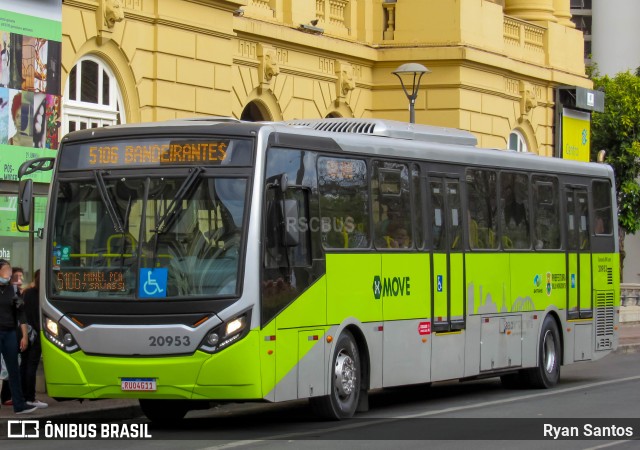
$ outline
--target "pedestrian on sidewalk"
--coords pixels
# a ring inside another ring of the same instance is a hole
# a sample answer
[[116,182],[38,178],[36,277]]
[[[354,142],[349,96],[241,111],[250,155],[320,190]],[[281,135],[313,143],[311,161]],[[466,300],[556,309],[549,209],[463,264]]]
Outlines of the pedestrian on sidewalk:
[[[23,293],[22,287],[23,283],[24,272],[21,267],[12,267],[12,273],[10,283],[14,288],[15,292],[18,296],[22,297]],[[5,382],[2,386],[0,393],[0,400],[2,405],[9,406],[13,405],[11,391],[9,382]],[[19,329],[17,334],[20,334]]]
[[[9,376],[9,383],[11,387],[13,409],[16,414],[25,414],[35,411],[37,407],[28,405],[24,401],[21,384],[18,357],[18,351],[24,351],[28,346],[28,335],[26,314],[24,308],[24,303],[10,283],[12,272],[10,262],[0,258],[0,353],[4,360]],[[19,322],[22,334],[19,344],[17,335]]]
[[29,330],[29,344],[26,350],[22,354],[22,359],[20,367],[21,379],[24,397],[27,405],[39,408],[47,408],[48,404],[36,399],[36,374],[42,353],[40,339],[39,298],[40,276],[40,269],[36,270],[33,282],[33,286],[26,289],[23,294],[26,316],[27,327]]

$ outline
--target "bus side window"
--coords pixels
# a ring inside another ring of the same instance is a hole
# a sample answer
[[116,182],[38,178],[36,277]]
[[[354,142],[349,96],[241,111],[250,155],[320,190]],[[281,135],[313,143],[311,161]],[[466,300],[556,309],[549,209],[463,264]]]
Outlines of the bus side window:
[[609,181],[594,181],[592,190],[593,194],[593,202],[595,219],[594,232],[597,235],[611,235],[613,222],[612,217],[611,192],[611,187]]
[[534,175],[532,178],[533,200],[534,236],[534,248],[537,250],[555,250],[560,248],[561,244],[560,222],[558,221],[559,213],[559,201],[558,182],[557,178],[548,176]]
[[374,167],[371,184],[373,199],[373,208],[375,243],[377,248],[384,249],[413,248],[412,232],[410,185],[410,177],[407,165],[393,162],[379,161],[374,161]]
[[368,248],[370,243],[369,218],[369,206],[367,171],[366,163],[362,160],[327,157],[319,157],[317,162],[320,212],[319,222],[310,225],[320,227],[322,244],[326,250],[343,250],[349,248]]
[[530,248],[529,206],[529,181],[527,175],[519,173],[501,172],[501,206],[502,244],[504,249],[526,249]]
[[467,191],[468,197],[467,201],[469,218],[469,234],[470,244],[472,249],[494,249],[498,248],[497,231],[497,173],[493,170],[486,170],[468,169],[466,175]]

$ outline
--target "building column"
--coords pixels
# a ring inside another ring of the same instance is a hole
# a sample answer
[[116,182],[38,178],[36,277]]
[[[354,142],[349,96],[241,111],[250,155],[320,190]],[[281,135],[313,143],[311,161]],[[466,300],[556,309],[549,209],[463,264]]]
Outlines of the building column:
[[557,0],[505,0],[505,14],[524,20],[534,22],[556,22],[558,21],[554,13],[555,9],[554,4]]
[[554,0],[553,3],[555,11],[554,15],[557,17],[558,23],[567,27],[575,28],[575,24],[571,21],[570,4],[570,0]]

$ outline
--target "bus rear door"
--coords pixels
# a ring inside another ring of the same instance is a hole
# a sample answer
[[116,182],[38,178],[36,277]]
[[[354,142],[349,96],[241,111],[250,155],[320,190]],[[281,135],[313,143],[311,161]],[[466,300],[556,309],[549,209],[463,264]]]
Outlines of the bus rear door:
[[593,314],[591,296],[591,265],[588,193],[586,187],[565,185],[565,200],[567,227],[567,268],[566,272],[567,302],[567,320],[591,318]]
[[[432,329],[434,333],[433,340],[432,361],[438,361],[431,366],[432,380],[443,379],[461,376],[464,370],[464,336],[462,331],[465,327],[465,317],[463,231],[460,180],[457,175],[429,176],[428,186],[430,235],[432,252],[431,256],[432,298]],[[461,351],[462,357],[457,353]]]

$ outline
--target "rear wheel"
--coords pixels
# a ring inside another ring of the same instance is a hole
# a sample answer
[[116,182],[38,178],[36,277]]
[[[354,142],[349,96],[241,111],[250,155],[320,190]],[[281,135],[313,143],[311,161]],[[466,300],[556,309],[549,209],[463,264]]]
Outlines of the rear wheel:
[[358,407],[361,385],[361,362],[357,346],[351,333],[345,330],[338,338],[332,360],[331,373],[330,394],[326,396],[311,398],[310,403],[315,413],[324,418],[332,420],[339,420],[352,417]]
[[155,424],[164,425],[175,425],[176,423],[181,421],[189,410],[188,401],[184,400],[167,400],[141,399],[139,401],[141,409],[147,418]]
[[539,353],[537,367],[525,370],[523,374],[528,386],[541,389],[554,387],[559,381],[560,377],[560,366],[562,358],[562,349],[559,331],[556,322],[551,316],[547,316],[543,322],[538,349]]

